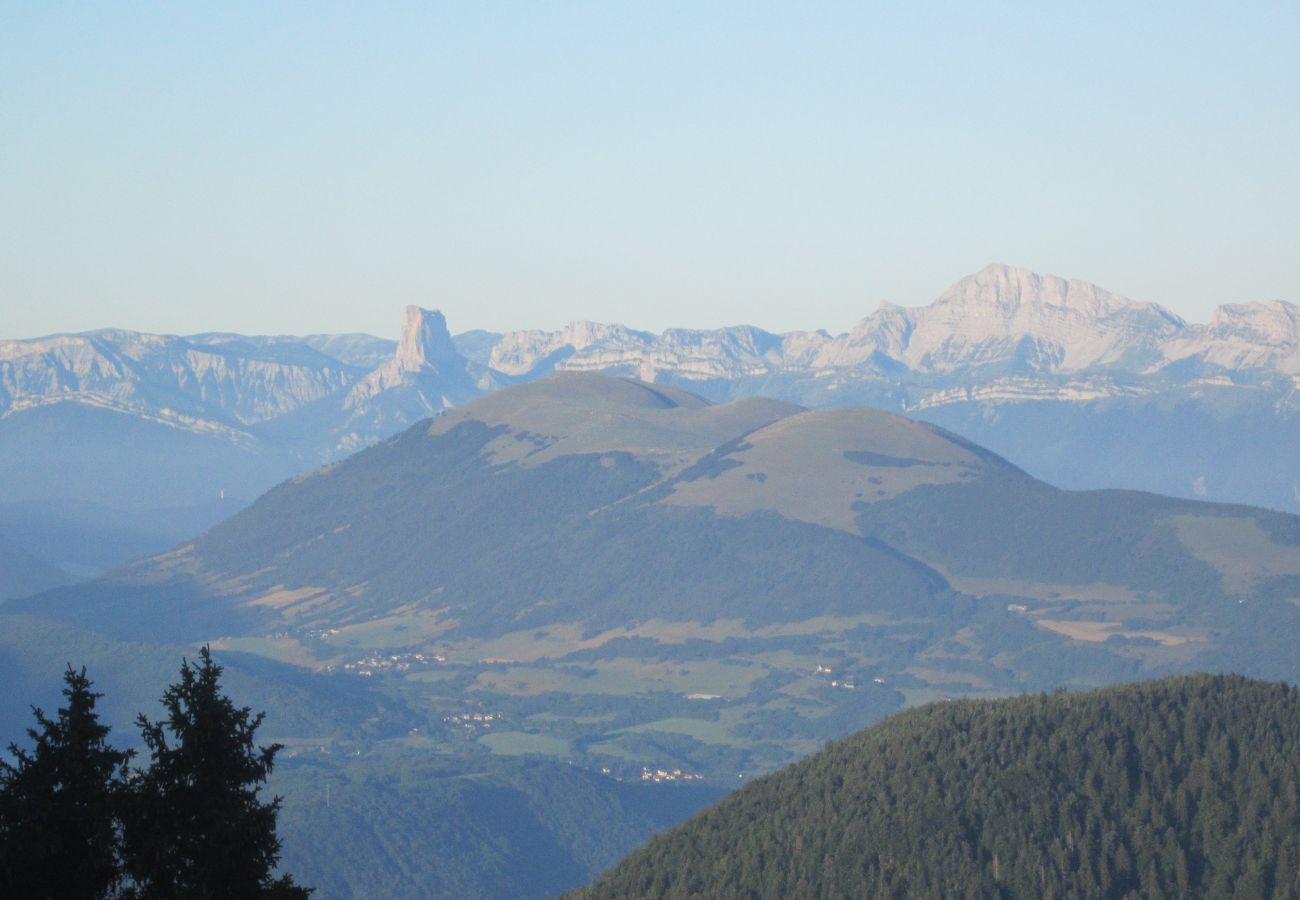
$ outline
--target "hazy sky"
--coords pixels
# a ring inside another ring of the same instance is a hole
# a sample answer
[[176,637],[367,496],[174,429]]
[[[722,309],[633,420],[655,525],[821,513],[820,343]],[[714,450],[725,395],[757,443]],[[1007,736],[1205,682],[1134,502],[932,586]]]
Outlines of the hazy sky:
[[1216,303],[1281,298],[1300,302],[1300,2],[1269,3],[700,3],[55,3],[0,0],[0,338],[113,325],[160,332],[227,330],[261,333],[359,330],[394,336],[405,303],[443,308],[453,329],[555,327],[580,317],[650,328],[750,323],[775,330],[848,327],[885,299],[916,306],[992,260],[1087,280],[1202,321]]

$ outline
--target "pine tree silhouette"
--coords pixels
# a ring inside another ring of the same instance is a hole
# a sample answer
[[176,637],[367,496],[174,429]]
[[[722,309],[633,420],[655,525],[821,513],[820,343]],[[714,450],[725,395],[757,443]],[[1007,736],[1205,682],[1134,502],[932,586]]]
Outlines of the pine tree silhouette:
[[202,648],[198,664],[182,663],[179,682],[169,687],[162,697],[166,718],[154,723],[142,714],[137,721],[151,756],[151,766],[134,777],[122,808],[125,866],[132,883],[127,896],[142,898],[306,898],[311,890],[295,885],[289,876],[273,877],[281,845],[275,829],[280,797],[264,802],[258,794],[271,771],[280,745],[255,746],[255,734],[264,716],[238,707],[220,690],[221,667],[213,661],[208,647]]
[[27,752],[10,743],[9,751],[15,762],[0,761],[0,897],[47,898],[98,898],[112,896],[120,878],[115,821],[115,804],[130,754],[110,747],[105,741],[110,729],[99,722],[94,706],[101,694],[92,692],[84,667],[78,672],[69,665],[64,675],[66,706],[59,709],[57,719],[49,719],[39,708],[33,708],[38,727],[26,729],[34,747]]

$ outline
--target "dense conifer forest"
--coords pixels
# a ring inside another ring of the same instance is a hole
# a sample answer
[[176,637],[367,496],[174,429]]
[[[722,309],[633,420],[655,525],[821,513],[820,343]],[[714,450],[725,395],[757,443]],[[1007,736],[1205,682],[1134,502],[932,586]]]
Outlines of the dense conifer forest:
[[1238,677],[1203,675],[1174,678],[1081,694],[1058,693],[1001,700],[940,703],[905,712],[741,790],[716,806],[653,841],[574,898],[970,897],[975,898],[1153,897],[1288,898],[1300,897],[1300,689]]

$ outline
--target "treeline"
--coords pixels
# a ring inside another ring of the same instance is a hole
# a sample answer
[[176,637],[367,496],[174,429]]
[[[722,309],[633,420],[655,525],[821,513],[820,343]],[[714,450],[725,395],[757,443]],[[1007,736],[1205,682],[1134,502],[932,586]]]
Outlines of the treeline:
[[1300,897],[1300,690],[1231,676],[1190,676],[1093,692],[937,704],[903,713],[754,784],[650,843],[575,898],[818,898],[822,897],[1107,898],[1205,897],[1274,900]]
[[109,728],[100,722],[94,706],[99,698],[85,672],[68,667],[64,677],[66,703],[53,719],[35,708],[36,726],[28,729],[30,748],[9,744],[9,760],[0,759],[0,897],[156,900],[167,898],[266,898],[304,900],[312,891],[275,872],[281,845],[275,829],[281,798],[263,801],[258,793],[271,771],[280,745],[256,746],[255,734],[264,716],[236,706],[220,689],[221,669],[204,646],[197,663],[183,662],[179,680],[162,695],[165,717],[154,722],[142,714],[136,719],[148,757],[147,767],[134,766],[135,751],[116,749],[108,743]]

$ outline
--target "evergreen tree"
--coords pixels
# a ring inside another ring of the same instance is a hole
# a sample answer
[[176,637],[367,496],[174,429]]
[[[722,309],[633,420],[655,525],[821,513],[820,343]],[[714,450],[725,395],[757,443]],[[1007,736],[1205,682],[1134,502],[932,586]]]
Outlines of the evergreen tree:
[[280,797],[264,803],[258,794],[267,779],[281,745],[255,746],[255,734],[264,716],[236,706],[220,689],[221,670],[204,646],[197,666],[183,661],[179,682],[169,687],[161,699],[167,714],[163,721],[153,722],[142,714],[137,721],[151,756],[151,766],[133,779],[122,810],[125,866],[133,885],[128,895],[140,898],[306,898],[311,890],[296,886],[288,876],[272,878],[282,845],[275,831]]
[[92,691],[84,668],[77,672],[69,665],[64,675],[66,704],[52,720],[33,707],[38,727],[26,730],[34,745],[29,752],[10,744],[11,763],[0,759],[0,896],[32,898],[97,898],[111,896],[120,878],[115,820],[115,803],[130,754],[113,749],[105,742],[110,729],[99,722],[94,703],[101,695]]

